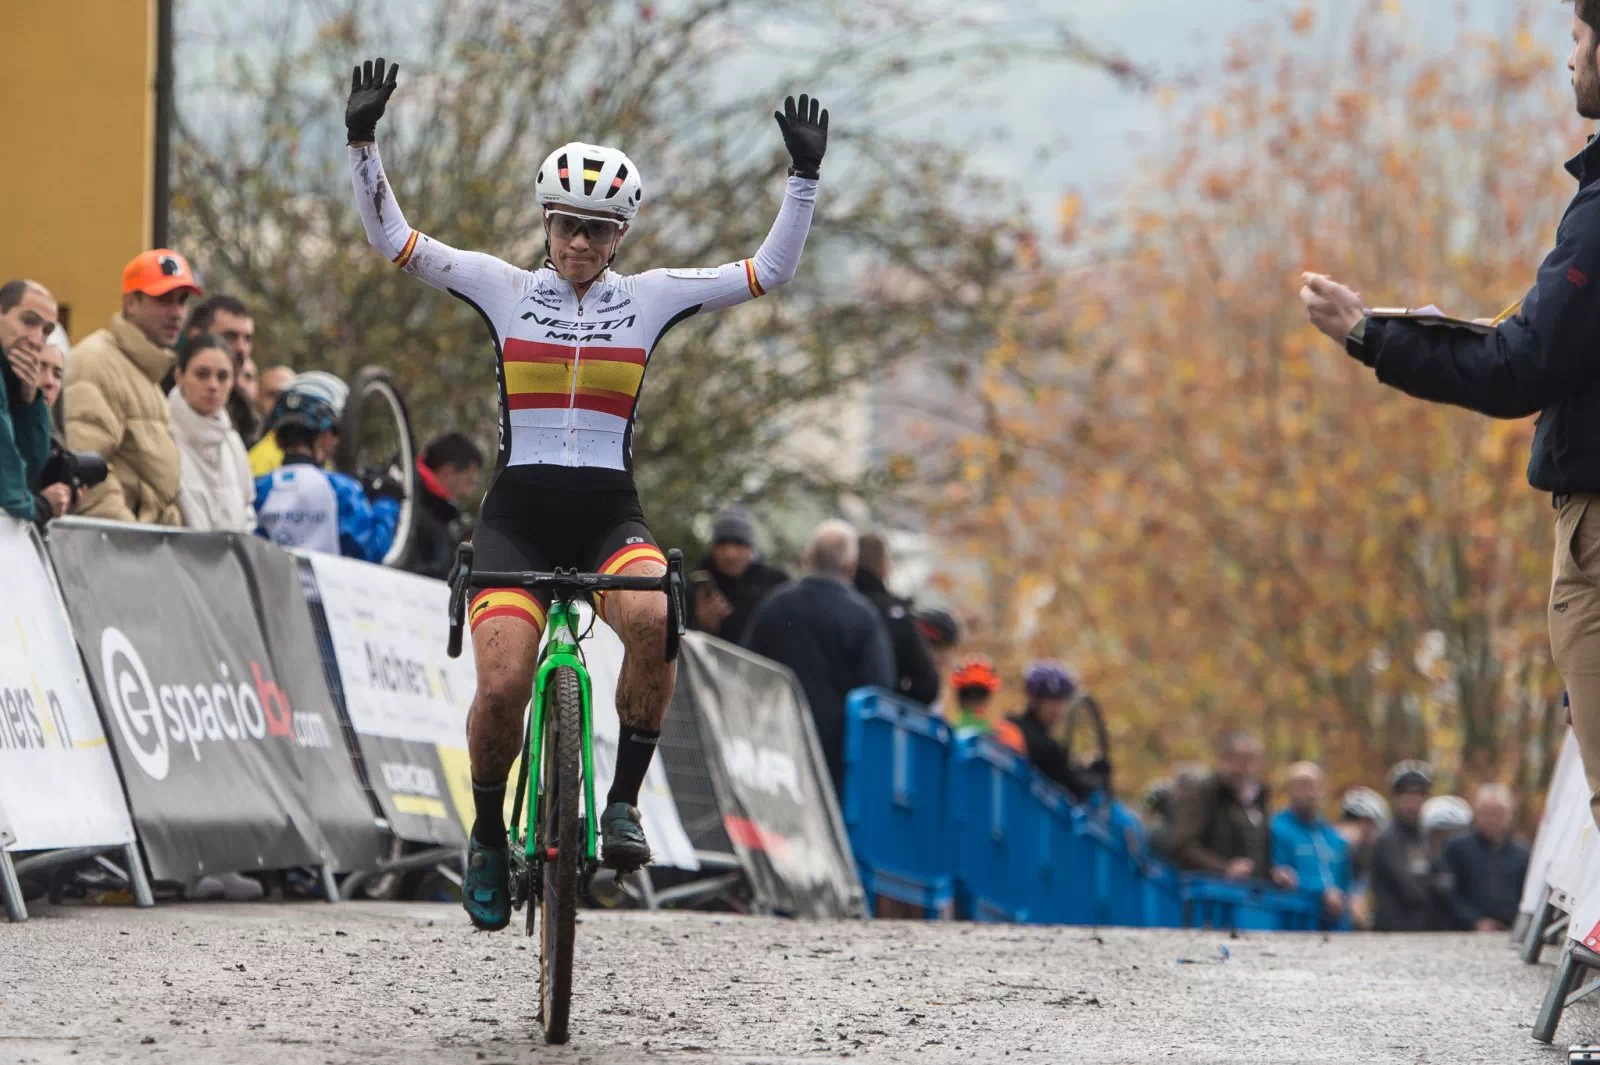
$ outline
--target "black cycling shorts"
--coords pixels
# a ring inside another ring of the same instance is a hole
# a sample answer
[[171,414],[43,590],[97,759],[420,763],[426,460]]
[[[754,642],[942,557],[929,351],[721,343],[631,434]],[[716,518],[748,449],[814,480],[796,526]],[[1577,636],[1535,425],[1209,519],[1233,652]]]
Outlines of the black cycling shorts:
[[[592,573],[613,574],[640,560],[666,561],[648,528],[631,475],[620,471],[537,465],[512,466],[498,471],[486,495],[472,536],[474,571],[551,571],[558,567]],[[472,628],[492,617],[520,617],[542,629],[549,595],[533,595],[520,589],[487,589],[474,595],[469,615]]]

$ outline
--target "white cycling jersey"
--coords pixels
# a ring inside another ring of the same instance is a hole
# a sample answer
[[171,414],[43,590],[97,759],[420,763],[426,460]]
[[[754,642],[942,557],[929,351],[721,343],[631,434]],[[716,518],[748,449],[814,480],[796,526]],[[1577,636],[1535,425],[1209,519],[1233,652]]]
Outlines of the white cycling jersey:
[[808,233],[819,182],[789,176],[780,214],[753,258],[705,269],[660,269],[626,277],[607,269],[582,297],[552,269],[524,270],[485,253],[459,251],[409,227],[395,201],[375,144],[348,148],[358,208],[370,243],[404,270],[472,305],[488,323],[496,344],[501,407],[500,466],[539,464],[631,470],[631,435],[643,379],[652,350],[669,328],[701,310],[720,309],[753,299],[794,278]]

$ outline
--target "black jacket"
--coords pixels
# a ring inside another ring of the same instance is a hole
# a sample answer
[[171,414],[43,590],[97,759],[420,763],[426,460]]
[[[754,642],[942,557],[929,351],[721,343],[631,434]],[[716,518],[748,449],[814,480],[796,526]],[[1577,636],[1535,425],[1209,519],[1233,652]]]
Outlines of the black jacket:
[[889,634],[897,680],[892,690],[924,706],[931,705],[938,697],[940,686],[939,676],[929,651],[916,626],[909,601],[892,595],[877,576],[858,569],[854,582],[856,589],[879,610]]
[[895,682],[889,636],[875,607],[839,578],[811,576],[775,591],[761,604],[751,626],[746,646],[751,651],[787,666],[794,672],[804,690],[836,791],[842,793],[844,704],[849,691],[868,686],[890,689]]
[[1454,890],[1450,902],[1457,927],[1471,930],[1482,917],[1493,917],[1509,928],[1516,920],[1525,876],[1530,858],[1528,848],[1510,839],[1497,848],[1475,831],[1468,831],[1451,840],[1444,849],[1444,864],[1452,876]]
[[416,463],[417,483],[416,514],[411,545],[403,564],[406,571],[445,580],[453,563],[456,549],[461,540],[460,510],[447,496],[444,488],[430,468],[419,458]]
[[1532,487],[1554,493],[1600,493],[1600,361],[1595,352],[1595,338],[1600,335],[1600,180],[1600,140],[1593,140],[1566,165],[1580,186],[1558,226],[1556,239],[1518,313],[1487,336],[1464,330],[1421,326],[1413,322],[1367,320],[1363,360],[1374,367],[1379,380],[1420,398],[1453,404],[1503,419],[1539,415],[1527,473]]
[[1071,794],[1074,800],[1081,803],[1095,791],[1094,784],[1072,767],[1069,751],[1052,736],[1047,728],[1034,715],[1025,712],[1007,719],[1022,733],[1028,759],[1035,769]]
[[[707,556],[701,563],[699,568],[709,573],[717,587],[732,607],[732,613],[711,634],[732,643],[743,645],[749,628],[758,608],[770,591],[790,582],[789,575],[782,570],[759,561],[752,561],[739,578],[728,577],[716,568],[711,557]],[[699,629],[692,589],[688,606],[688,626]]]
[[1370,888],[1373,904],[1374,930],[1382,932],[1414,932],[1440,930],[1442,926],[1434,884],[1435,872],[1426,839],[1419,826],[1409,826],[1394,820],[1377,837],[1374,844]]

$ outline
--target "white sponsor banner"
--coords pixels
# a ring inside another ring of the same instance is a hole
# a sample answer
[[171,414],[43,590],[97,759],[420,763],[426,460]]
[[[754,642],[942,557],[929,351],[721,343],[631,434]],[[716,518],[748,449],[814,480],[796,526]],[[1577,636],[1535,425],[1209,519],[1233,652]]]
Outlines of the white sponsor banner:
[[7,811],[18,851],[130,843],[135,836],[123,791],[65,613],[32,525],[0,514],[0,573],[4,573],[5,591],[0,604],[0,805]]
[[[592,732],[596,799],[603,808],[615,767],[620,733],[620,722],[616,708],[616,690],[625,648],[613,631],[603,623],[596,623],[588,639],[582,643],[584,661],[591,678]],[[656,864],[697,871],[701,867],[678,813],[661,759],[657,757],[651,765],[640,793],[639,809]],[[592,612],[585,606],[581,606],[580,632],[588,629]]]
[[[470,820],[470,785],[463,778],[466,716],[476,685],[469,634],[461,658],[447,657],[448,586],[443,582],[336,556],[306,552],[314,568],[353,728],[362,733],[436,745],[448,775],[457,808]],[[615,690],[624,651],[618,638],[602,622],[582,645],[592,684],[594,754],[597,795],[602,803],[614,769],[620,725],[615,706]],[[641,794],[640,808],[657,864],[697,870],[699,866],[672,799],[666,776],[658,760],[653,764]]]
[[351,725],[360,733],[456,748],[464,747],[466,715],[474,692],[475,677],[470,654],[453,660],[447,656],[448,588],[443,582],[353,560],[320,553],[306,553],[314,570],[335,651]]
[[1569,727],[1550,783],[1530,859],[1519,910],[1531,914],[1538,904],[1553,861],[1563,841],[1575,842],[1583,819],[1590,819],[1586,779],[1574,732]]
[[11,829],[4,808],[0,805],[0,850],[5,849],[15,842],[15,834]]

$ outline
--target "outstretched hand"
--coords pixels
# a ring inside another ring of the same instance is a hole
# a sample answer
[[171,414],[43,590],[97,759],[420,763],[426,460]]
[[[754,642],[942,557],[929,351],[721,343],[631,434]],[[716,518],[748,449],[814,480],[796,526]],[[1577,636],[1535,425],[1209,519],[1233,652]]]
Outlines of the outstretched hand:
[[398,63],[386,68],[384,59],[368,60],[353,69],[351,91],[346,110],[347,141],[352,144],[372,142],[375,138],[376,124],[384,113],[388,100],[395,90],[398,71]]
[[786,97],[784,112],[773,112],[793,164],[793,173],[797,176],[815,179],[819,176],[821,162],[826,150],[829,120],[829,111],[820,108],[819,102],[802,93],[797,104],[794,97]]
[[1360,293],[1326,276],[1309,272],[1302,275],[1303,286],[1300,292],[1300,297],[1307,309],[1311,323],[1331,339],[1342,346],[1350,332],[1365,315]]

